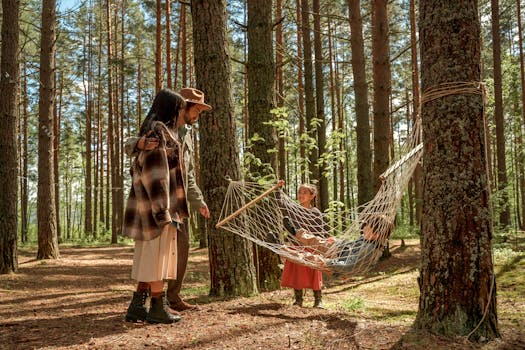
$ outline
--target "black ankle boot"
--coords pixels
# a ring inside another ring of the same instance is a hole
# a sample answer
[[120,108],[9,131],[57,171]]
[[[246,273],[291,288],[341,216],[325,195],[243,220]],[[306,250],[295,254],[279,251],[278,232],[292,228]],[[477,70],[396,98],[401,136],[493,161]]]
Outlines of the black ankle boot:
[[163,301],[164,297],[164,292],[161,296],[157,297],[151,297],[151,304],[150,309],[147,315],[146,321],[149,323],[160,323],[169,324],[180,321],[181,317],[177,315],[172,314],[166,310],[167,307]]
[[302,307],[303,301],[303,291],[301,290],[295,290],[294,288],[294,292],[295,300],[293,304],[294,305]]
[[283,225],[286,230],[292,235],[295,236],[296,234],[296,230],[289,217],[288,216],[284,216],[286,217],[283,217]]
[[321,290],[314,290],[314,302],[313,307],[316,308],[324,308],[322,304],[322,294]]
[[124,319],[129,322],[145,321],[147,317],[148,312],[145,305],[147,296],[148,296],[148,291],[142,291],[138,292],[134,292],[132,300],[127,310],[127,313]]

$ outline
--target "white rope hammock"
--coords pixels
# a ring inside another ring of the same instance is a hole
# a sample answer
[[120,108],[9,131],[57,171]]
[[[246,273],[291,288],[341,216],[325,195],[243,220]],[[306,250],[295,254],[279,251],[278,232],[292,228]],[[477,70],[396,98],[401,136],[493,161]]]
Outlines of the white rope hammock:
[[281,190],[279,185],[265,185],[251,182],[231,181],[224,202],[217,226],[247,239],[297,263],[336,274],[353,274],[367,271],[379,258],[393,229],[393,223],[405,189],[422,155],[423,146],[420,142],[420,119],[415,124],[400,153],[400,157],[381,175],[382,185],[373,199],[352,212],[341,212],[334,216],[328,216],[321,220],[315,212],[304,208]]

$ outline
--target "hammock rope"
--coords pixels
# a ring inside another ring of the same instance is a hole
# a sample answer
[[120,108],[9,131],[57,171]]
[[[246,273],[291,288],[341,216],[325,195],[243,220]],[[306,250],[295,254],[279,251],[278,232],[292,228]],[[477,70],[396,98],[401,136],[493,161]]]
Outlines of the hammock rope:
[[[421,120],[417,119],[400,153],[400,157],[381,175],[382,184],[374,198],[370,201],[352,211],[342,211],[328,215],[322,220],[312,211],[304,208],[280,189],[279,184],[263,184],[241,181],[230,181],[217,226],[247,239],[297,263],[320,270],[338,274],[353,274],[368,271],[379,258],[393,229],[393,223],[405,189],[423,153],[423,146],[420,142]],[[292,234],[285,224],[287,219],[296,234]],[[367,231],[372,238],[366,236]]]

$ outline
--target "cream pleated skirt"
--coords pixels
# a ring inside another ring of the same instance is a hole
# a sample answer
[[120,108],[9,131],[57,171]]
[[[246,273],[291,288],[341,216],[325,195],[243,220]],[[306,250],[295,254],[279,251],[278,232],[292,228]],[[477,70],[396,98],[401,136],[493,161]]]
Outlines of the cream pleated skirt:
[[150,282],[159,281],[167,279],[176,279],[177,271],[177,229],[168,223],[164,228],[162,233],[155,239],[147,241],[135,241],[135,245],[133,263],[131,277],[139,282]]

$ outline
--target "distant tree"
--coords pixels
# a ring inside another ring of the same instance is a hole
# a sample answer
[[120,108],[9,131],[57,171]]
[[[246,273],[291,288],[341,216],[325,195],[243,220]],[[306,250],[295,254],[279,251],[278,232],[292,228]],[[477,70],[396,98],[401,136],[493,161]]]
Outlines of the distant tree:
[[510,218],[509,197],[506,188],[508,184],[507,179],[506,159],[505,148],[505,126],[503,106],[502,80],[501,57],[500,23],[499,18],[499,0],[491,0],[492,26],[492,35],[493,41],[492,45],[494,72],[495,114],[496,136],[497,168],[497,183],[499,203],[499,223],[502,228],[506,228],[510,223]]
[[354,81],[356,120],[357,140],[357,170],[358,192],[358,206],[367,202],[373,197],[372,182],[372,159],[370,137],[370,121],[368,97],[368,88],[366,76],[366,72],[365,57],[360,0],[348,0],[350,27],[350,40],[352,56],[352,69]]
[[379,176],[387,169],[389,162],[390,120],[390,101],[391,79],[389,39],[389,26],[387,6],[388,0],[372,0],[372,47],[373,69],[373,80],[374,100],[373,104],[374,122],[373,136],[374,150],[373,176],[374,182],[374,194],[378,190],[381,183]]
[[491,245],[493,232],[490,191],[488,183],[487,156],[485,149],[483,102],[482,94],[465,93],[455,84],[459,82],[470,82],[472,90],[476,88],[481,78],[481,45],[477,1],[473,0],[460,2],[453,0],[440,2],[420,0],[419,13],[419,31],[421,59],[421,74],[422,92],[442,87],[446,83],[450,84],[443,97],[424,102],[426,96],[422,96],[422,113],[424,146],[423,173],[423,206],[421,239],[422,261],[419,279],[420,293],[419,308],[415,327],[450,336],[466,336],[472,334],[472,339],[479,341],[494,339],[499,336],[496,306],[496,287]]
[[[311,13],[309,5],[309,0],[301,0],[301,27],[303,46],[304,87],[305,101],[305,123],[306,131],[312,140],[317,140],[317,124],[313,122],[316,115],[313,80],[313,71],[312,48],[311,38],[310,15]],[[319,172],[317,164],[318,160],[318,152],[317,148],[310,147],[310,149],[307,149],[308,155],[309,182],[317,182],[319,178]]]
[[38,208],[37,212],[38,222],[38,246],[37,259],[59,258],[59,250],[57,236],[57,219],[55,203],[53,161],[53,139],[54,135],[53,114],[55,95],[55,84],[53,70],[55,66],[56,20],[56,0],[42,0],[42,12],[40,50],[39,127],[38,134],[38,192],[37,196]]
[[17,271],[18,267],[17,244],[17,210],[18,182],[17,178],[18,172],[17,131],[18,109],[19,71],[19,62],[18,58],[19,48],[19,0],[2,0],[2,11],[0,85],[0,118],[3,123],[0,140],[0,190],[2,194],[0,201],[0,274],[4,274]]
[[191,0],[196,87],[204,92],[207,102],[213,106],[213,110],[203,115],[200,121],[200,133],[201,147],[200,152],[202,184],[203,193],[208,203],[212,217],[208,234],[211,283],[210,295],[251,295],[257,293],[256,278],[251,245],[247,240],[214,227],[222,208],[222,203],[228,186],[224,179],[225,173],[235,179],[240,179],[240,166],[231,84],[231,71],[227,32],[226,31],[226,0]]
[[[321,34],[321,11],[320,0],[313,0],[313,6],[312,6],[314,22],[314,44],[315,72],[316,112],[315,114],[319,124],[317,128],[317,144],[319,159],[326,159],[326,145],[327,141],[326,132],[327,132],[326,123],[324,97],[324,63],[323,65],[324,56],[322,51],[323,45]],[[322,211],[328,209],[329,199],[328,169],[327,162],[323,161],[318,166],[318,176],[319,200],[319,204]]]

